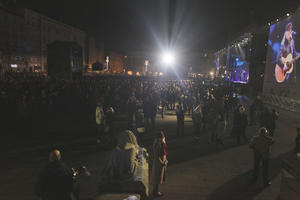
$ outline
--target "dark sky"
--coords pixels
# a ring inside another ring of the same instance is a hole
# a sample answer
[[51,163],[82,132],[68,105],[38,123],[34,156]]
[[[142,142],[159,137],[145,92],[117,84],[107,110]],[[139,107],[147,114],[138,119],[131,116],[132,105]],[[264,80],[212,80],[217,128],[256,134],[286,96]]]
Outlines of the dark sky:
[[[211,50],[223,47],[227,41],[232,39],[253,21],[259,24],[266,24],[269,20],[274,20],[278,17],[285,15],[288,11],[297,9],[300,4],[300,0],[284,0],[279,1],[275,0],[213,0],[171,0],[171,8],[168,0],[87,0],[83,1],[65,0],[20,0],[17,2],[26,7],[31,8],[53,18],[59,19],[66,23],[76,26],[104,41],[105,48],[122,51],[133,51],[137,50],[148,51],[154,51],[167,46],[168,42],[168,22],[172,23],[172,36],[171,43],[174,48],[190,51],[198,51]],[[169,10],[173,10],[170,15]]]

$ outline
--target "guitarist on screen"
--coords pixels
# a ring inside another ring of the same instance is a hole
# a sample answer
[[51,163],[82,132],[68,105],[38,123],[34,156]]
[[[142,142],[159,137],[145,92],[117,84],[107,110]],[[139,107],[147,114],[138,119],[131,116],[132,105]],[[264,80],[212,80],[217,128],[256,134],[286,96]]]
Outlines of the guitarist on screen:
[[295,47],[293,36],[295,33],[293,30],[293,26],[291,22],[286,25],[286,26],[284,35],[281,44],[280,52],[279,54],[275,72],[277,82],[281,83],[282,82],[289,82],[289,76],[293,77],[290,79],[294,78],[293,80],[296,84],[296,70],[295,61],[300,57],[300,53],[297,53]]

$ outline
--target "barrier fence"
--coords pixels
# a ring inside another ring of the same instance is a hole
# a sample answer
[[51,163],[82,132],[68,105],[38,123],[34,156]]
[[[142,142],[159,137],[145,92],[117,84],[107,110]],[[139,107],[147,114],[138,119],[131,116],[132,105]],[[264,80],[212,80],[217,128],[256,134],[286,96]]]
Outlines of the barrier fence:
[[263,95],[263,99],[264,103],[274,106],[279,107],[279,108],[294,112],[300,113],[300,101],[291,98],[274,95],[268,94],[267,95]]

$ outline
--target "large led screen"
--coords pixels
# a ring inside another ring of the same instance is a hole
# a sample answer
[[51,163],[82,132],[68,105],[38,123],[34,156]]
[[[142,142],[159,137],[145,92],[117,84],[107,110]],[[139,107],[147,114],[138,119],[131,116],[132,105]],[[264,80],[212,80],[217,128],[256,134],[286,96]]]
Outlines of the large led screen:
[[237,83],[244,83],[244,84],[248,83],[249,77],[249,68],[251,49],[252,35],[248,34],[243,36],[245,37],[238,38],[234,45],[232,45],[223,50],[220,51],[215,54],[215,58],[216,68],[218,73],[217,75],[225,78],[225,80]]
[[292,93],[296,94],[300,92],[294,90],[296,86],[300,86],[300,52],[300,31],[300,12],[298,12],[293,15],[270,26],[269,35],[267,43],[268,48],[267,51],[266,66],[264,82],[264,92],[287,96],[289,96],[283,93]]

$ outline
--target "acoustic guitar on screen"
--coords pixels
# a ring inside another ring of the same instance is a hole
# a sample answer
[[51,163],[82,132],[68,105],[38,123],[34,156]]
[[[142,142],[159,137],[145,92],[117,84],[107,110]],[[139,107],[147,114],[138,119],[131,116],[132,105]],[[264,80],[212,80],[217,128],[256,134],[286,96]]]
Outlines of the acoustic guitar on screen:
[[281,57],[281,61],[283,62],[284,66],[282,69],[278,64],[276,64],[275,71],[275,77],[277,82],[280,83],[284,82],[288,74],[292,73],[293,69],[293,64],[296,60],[300,58],[300,55],[299,55],[294,58],[293,58],[292,54],[289,54],[285,57]]

